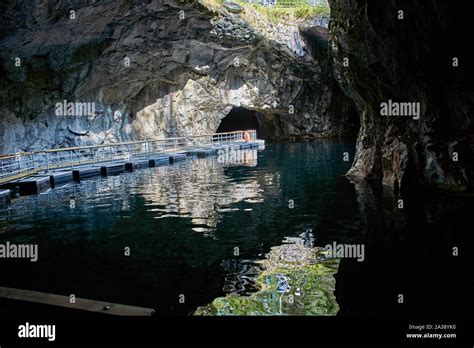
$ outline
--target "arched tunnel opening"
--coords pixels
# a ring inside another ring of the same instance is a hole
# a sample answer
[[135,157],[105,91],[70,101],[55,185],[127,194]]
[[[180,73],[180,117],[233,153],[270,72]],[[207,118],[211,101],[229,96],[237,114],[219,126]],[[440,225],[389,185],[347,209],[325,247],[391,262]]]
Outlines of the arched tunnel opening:
[[228,132],[240,130],[246,130],[255,129],[257,133],[257,138],[262,139],[266,139],[263,129],[260,124],[259,120],[255,111],[247,109],[243,107],[233,107],[231,111],[223,118],[217,130],[217,133]]

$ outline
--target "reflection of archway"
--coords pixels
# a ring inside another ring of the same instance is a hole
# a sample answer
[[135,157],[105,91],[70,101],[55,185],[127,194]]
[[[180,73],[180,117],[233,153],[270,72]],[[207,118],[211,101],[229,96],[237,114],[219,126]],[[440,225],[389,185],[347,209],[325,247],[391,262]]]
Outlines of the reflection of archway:
[[264,136],[255,112],[242,107],[233,107],[229,113],[222,120],[217,130],[217,133],[223,132],[227,132],[239,130],[254,129],[257,131],[257,138],[263,139]]

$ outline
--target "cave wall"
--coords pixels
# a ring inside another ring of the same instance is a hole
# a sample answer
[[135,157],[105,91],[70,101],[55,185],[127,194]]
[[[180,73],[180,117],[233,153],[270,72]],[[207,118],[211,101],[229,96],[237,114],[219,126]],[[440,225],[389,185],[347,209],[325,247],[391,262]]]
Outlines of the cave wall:
[[[474,152],[474,128],[472,115],[474,100],[473,57],[472,50],[465,37],[474,31],[474,23],[471,18],[472,6],[468,1],[450,1],[436,0],[430,1],[330,0],[331,13],[330,34],[330,53],[333,58],[334,74],[345,94],[353,100],[359,114],[361,126],[357,142],[355,159],[348,175],[370,179],[396,189],[420,184],[446,191],[472,191],[474,180],[473,156]],[[418,102],[421,109],[421,116],[417,121],[411,117],[391,117],[381,116],[381,104],[389,100],[400,102]]]
[[[238,14],[225,9],[211,10],[196,1],[158,0],[151,1],[115,0],[94,1],[10,0],[0,4],[2,26],[0,39],[0,154],[57,147],[97,144],[130,140],[201,134],[216,131],[222,119],[233,107],[240,106],[258,112],[260,122],[268,129],[270,138],[332,136],[344,133],[339,120],[345,113],[333,113],[345,97],[335,82],[326,56],[314,56],[301,37],[297,27],[273,28],[261,18],[257,18],[260,28],[255,28]],[[56,103],[64,101],[93,103],[97,113],[86,116],[57,116]],[[270,38],[261,33],[267,27],[280,36]],[[17,57],[22,62],[17,66]]]

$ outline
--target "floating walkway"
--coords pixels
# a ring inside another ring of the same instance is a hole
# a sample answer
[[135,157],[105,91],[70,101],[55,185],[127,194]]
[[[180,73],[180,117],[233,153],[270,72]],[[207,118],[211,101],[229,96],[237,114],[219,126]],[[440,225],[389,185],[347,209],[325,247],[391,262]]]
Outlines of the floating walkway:
[[97,176],[106,176],[139,169],[174,163],[185,160],[190,157],[196,157],[200,158],[219,155],[219,151],[225,151],[254,148],[264,149],[265,141],[257,139],[255,130],[238,131],[185,137],[178,137],[155,140],[147,140],[99,145],[46,150],[0,156],[0,205],[9,204],[13,196],[18,195],[22,196],[42,193],[47,190],[71,182],[80,182],[85,179]]

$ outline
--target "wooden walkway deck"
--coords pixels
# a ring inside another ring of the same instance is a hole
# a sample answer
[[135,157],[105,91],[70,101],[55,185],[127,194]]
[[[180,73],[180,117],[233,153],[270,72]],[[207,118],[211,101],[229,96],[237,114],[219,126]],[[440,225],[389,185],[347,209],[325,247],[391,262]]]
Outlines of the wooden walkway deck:
[[79,298],[75,298],[72,304],[70,297],[66,296],[40,292],[34,291],[11,288],[4,287],[0,287],[0,298],[11,300],[23,301],[47,305],[57,306],[67,308],[111,315],[122,316],[151,316],[155,312],[153,309],[141,307],[106,302]]

